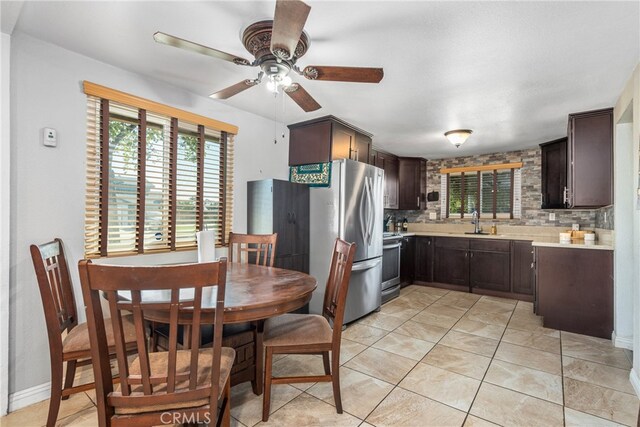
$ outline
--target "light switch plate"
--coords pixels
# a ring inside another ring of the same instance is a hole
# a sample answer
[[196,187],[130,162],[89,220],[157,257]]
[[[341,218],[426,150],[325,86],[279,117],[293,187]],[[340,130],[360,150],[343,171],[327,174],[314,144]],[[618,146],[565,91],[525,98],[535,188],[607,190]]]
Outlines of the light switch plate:
[[551,212],[550,214],[549,212],[549,221],[554,221],[556,220],[556,216],[555,212]]
[[579,224],[572,224],[572,230],[577,231],[579,231]]

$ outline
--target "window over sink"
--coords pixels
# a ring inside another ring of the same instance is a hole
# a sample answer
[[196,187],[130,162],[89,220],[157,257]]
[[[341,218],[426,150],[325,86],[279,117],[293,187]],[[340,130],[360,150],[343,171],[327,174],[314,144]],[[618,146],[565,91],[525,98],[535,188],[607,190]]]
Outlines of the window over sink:
[[441,202],[441,218],[470,218],[476,209],[482,218],[505,219],[521,218],[521,169],[522,163],[511,163],[498,165],[485,165],[474,167],[446,168],[441,170],[441,194],[446,195]]

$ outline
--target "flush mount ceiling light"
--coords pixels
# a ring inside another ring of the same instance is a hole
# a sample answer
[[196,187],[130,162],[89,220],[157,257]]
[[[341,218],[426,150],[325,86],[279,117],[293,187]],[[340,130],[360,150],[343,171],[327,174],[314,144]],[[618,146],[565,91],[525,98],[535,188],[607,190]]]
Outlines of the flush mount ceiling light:
[[458,148],[466,141],[473,131],[469,129],[457,129],[455,130],[451,130],[443,134],[452,144]]

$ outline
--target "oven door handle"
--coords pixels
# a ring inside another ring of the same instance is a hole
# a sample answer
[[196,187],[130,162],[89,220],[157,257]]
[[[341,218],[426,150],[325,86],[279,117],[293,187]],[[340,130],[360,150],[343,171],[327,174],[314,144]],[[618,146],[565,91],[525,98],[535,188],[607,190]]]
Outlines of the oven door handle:
[[400,242],[396,244],[384,245],[383,246],[383,250],[387,249],[391,249],[400,248],[402,244]]

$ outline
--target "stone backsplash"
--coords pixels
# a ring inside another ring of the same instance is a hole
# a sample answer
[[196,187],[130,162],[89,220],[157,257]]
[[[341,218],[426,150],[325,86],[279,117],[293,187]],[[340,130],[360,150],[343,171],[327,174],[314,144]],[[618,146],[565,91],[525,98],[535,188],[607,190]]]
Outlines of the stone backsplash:
[[604,229],[609,230],[614,230],[614,206],[610,205],[597,210],[596,213],[596,228]]
[[[480,219],[487,228],[494,220],[497,224],[529,226],[550,226],[569,227],[576,222],[582,228],[597,228],[613,230],[613,206],[597,209],[540,209],[541,201],[541,152],[540,147],[523,150],[475,156],[430,160],[426,164],[426,174],[427,192],[440,191],[441,177],[439,171],[443,168],[519,162],[523,163],[521,171],[522,180],[521,197],[522,214],[520,219]],[[448,224],[469,223],[470,219],[449,219],[441,218],[440,211],[440,204],[446,199],[445,195],[441,194],[438,202],[427,202],[427,210],[417,211],[385,210],[385,214],[402,219],[406,217],[410,223],[433,223]],[[548,215],[555,212],[556,220],[550,221]],[[437,219],[433,220],[429,219],[430,213],[435,213]]]

